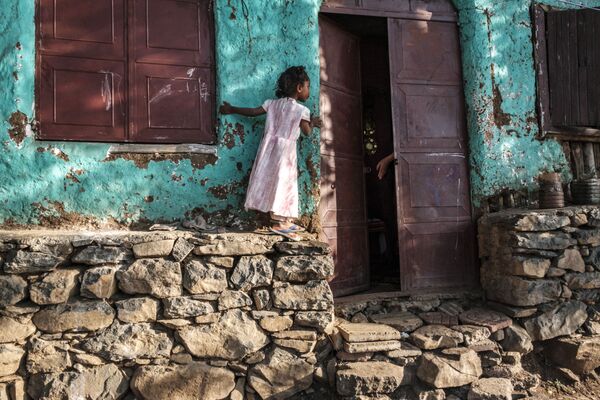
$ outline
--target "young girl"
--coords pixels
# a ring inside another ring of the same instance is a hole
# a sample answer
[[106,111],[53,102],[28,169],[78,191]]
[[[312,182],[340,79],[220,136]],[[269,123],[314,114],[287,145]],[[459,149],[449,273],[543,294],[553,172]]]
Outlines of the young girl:
[[298,218],[297,158],[296,144],[300,131],[308,135],[314,127],[322,127],[319,117],[311,118],[309,109],[300,103],[306,101],[310,94],[310,81],[303,65],[289,68],[281,74],[277,82],[276,99],[266,101],[258,108],[242,108],[233,106],[226,102],[220,107],[220,114],[237,114],[251,117],[267,114],[264,135],[258,150],[251,174],[244,208],[270,213],[272,227],[271,231],[298,241],[296,233],[304,229],[291,223],[291,218]]

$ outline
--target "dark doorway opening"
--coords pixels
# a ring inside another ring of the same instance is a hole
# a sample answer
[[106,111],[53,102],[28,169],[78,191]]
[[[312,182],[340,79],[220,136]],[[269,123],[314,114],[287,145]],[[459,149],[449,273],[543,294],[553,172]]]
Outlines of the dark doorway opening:
[[[334,130],[335,140],[352,142],[356,139],[347,137],[351,135],[360,137],[359,144],[363,145],[359,151],[362,167],[362,174],[356,173],[349,179],[355,181],[362,180],[362,185],[355,183],[355,191],[362,186],[365,192],[360,194],[363,199],[364,229],[354,231],[354,235],[359,235],[367,237],[349,237],[353,248],[360,248],[359,243],[366,243],[368,250],[368,273],[363,276],[363,282],[356,282],[364,289],[383,291],[400,290],[400,275],[394,165],[390,163],[379,179],[377,164],[394,151],[387,23],[387,18],[337,14],[321,17],[321,23],[328,25],[330,30],[335,30],[337,34],[355,38],[356,45],[338,60],[347,63],[358,63],[359,65],[338,65],[332,72],[342,74],[350,73],[359,74],[353,78],[358,81],[360,104],[358,109],[361,115],[347,115],[348,119],[360,120],[359,125],[355,122],[348,125],[357,129]],[[358,203],[349,206],[344,199],[336,202],[338,219],[344,209],[360,207]],[[339,168],[342,162],[333,162],[335,174],[340,175],[349,173]],[[325,86],[332,86],[327,80],[333,77],[326,76]],[[339,88],[329,88],[325,90],[330,92]],[[339,101],[331,106],[336,107]],[[336,113],[335,107],[331,112]]]
[[[473,287],[478,280],[475,247],[475,225],[470,204],[467,132],[464,108],[463,86],[457,14],[450,0],[406,1],[389,0],[365,1],[336,0],[324,3],[320,20],[321,96],[321,114],[325,120],[321,133],[321,192],[320,215],[325,239],[332,247],[335,264],[335,272],[331,285],[335,295],[340,296],[370,289],[376,292],[400,290],[403,294],[443,291]],[[389,151],[390,138],[396,163],[390,165],[384,181],[377,181],[374,169],[378,161]],[[378,148],[372,155],[365,147],[365,129],[371,120],[375,128],[372,137]]]

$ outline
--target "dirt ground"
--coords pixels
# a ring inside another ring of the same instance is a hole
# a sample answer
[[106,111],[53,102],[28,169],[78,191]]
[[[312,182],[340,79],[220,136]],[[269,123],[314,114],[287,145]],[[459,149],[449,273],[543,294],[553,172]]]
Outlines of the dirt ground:
[[596,377],[590,377],[580,382],[567,384],[558,380],[542,382],[539,388],[532,392],[536,397],[533,398],[541,400],[545,399],[560,400],[600,400],[600,380]]

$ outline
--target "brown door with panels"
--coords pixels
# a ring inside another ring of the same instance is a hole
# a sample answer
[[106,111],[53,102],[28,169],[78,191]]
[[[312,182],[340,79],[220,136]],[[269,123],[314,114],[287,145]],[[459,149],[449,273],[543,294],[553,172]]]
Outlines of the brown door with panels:
[[392,109],[395,143],[399,240],[402,290],[412,292],[419,290],[462,287],[473,285],[477,280],[475,268],[475,237],[470,205],[467,143],[458,32],[456,23],[389,18],[388,23],[392,96]]
[[331,284],[334,294],[338,296],[369,288],[369,273],[363,163],[361,83],[360,72],[360,42],[358,37],[348,32],[325,17],[320,17],[321,84],[320,107],[324,125],[321,131],[321,198],[319,212],[324,236],[332,248],[335,264],[335,274]]

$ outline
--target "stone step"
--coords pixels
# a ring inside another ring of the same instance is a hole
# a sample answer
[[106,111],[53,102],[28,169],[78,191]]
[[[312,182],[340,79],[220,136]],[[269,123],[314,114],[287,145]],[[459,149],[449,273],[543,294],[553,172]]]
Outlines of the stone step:
[[391,340],[387,341],[361,342],[344,342],[344,350],[349,353],[360,353],[371,352],[388,351],[397,350],[401,348],[401,342],[396,340]]
[[412,374],[406,373],[405,368],[390,363],[377,361],[370,362],[361,362],[349,363],[337,370],[336,377],[337,390],[340,395],[345,396],[351,396],[393,393],[399,386],[410,384],[413,377]]
[[399,331],[389,326],[375,323],[342,323],[338,328],[343,338],[348,342],[354,343],[355,342],[370,342],[379,341],[398,340],[402,337]]
[[392,327],[401,332],[411,332],[423,325],[423,321],[418,317],[412,313],[407,311],[402,312],[398,312],[383,314],[377,314],[371,316],[371,320],[376,323],[388,325]]

